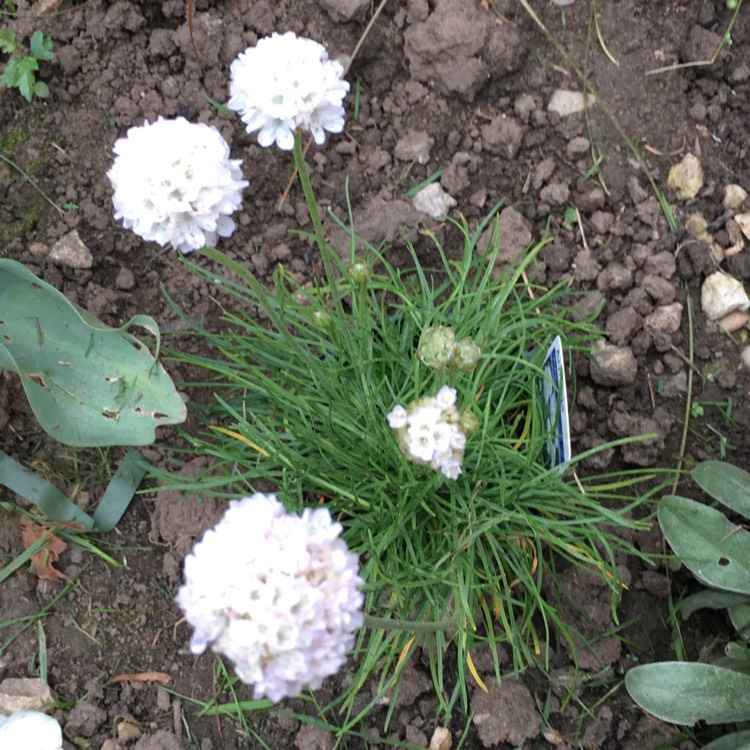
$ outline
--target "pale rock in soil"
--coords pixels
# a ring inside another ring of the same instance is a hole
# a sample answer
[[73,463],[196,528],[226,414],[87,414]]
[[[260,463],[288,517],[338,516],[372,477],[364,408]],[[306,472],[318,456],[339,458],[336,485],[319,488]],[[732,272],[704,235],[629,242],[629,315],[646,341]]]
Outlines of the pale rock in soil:
[[344,21],[361,20],[370,4],[370,0],[321,0],[321,4],[328,12],[334,21]]
[[434,731],[430,741],[428,750],[451,750],[452,739],[449,731],[446,727],[437,726]]
[[488,693],[476,688],[471,703],[474,724],[477,728],[480,740],[485,748],[507,742],[515,747],[523,745],[526,740],[538,736],[541,720],[533,697],[527,687],[517,679],[507,678],[500,683],[492,679],[487,681]]
[[673,166],[670,170],[668,177],[668,186],[679,200],[688,200],[695,197],[703,186],[704,182],[703,169],[700,160],[693,154],[687,153],[681,162]]
[[729,184],[724,187],[722,204],[725,209],[730,210],[738,210],[746,200],[748,194],[739,184]]
[[419,211],[427,214],[435,218],[441,218],[446,216],[449,210],[457,205],[457,201],[445,191],[439,183],[431,183],[416,194],[412,200],[415,208]]
[[296,735],[294,743],[297,750],[332,750],[334,746],[333,736],[322,727],[318,727],[308,724],[303,724]]
[[599,385],[608,386],[619,386],[632,384],[635,380],[638,365],[631,349],[626,346],[616,346],[601,340],[593,344],[591,352],[592,358],[590,371],[592,379]]
[[43,706],[56,702],[56,697],[53,691],[39,678],[6,678],[0,684],[0,713],[9,715],[17,711],[36,711],[41,710]]
[[48,260],[54,264],[73,269],[90,269],[93,265],[93,257],[91,252],[83,242],[76,230],[72,230],[57,241],[52,247],[48,256]]
[[415,161],[422,165],[427,164],[430,159],[430,148],[434,140],[430,138],[426,131],[409,130],[398,141],[394,149],[394,154],[397,159],[408,162]]
[[671,304],[657,307],[652,314],[648,315],[644,320],[644,327],[648,329],[654,329],[669,334],[674,333],[680,329],[683,309],[683,304],[676,302]]
[[741,352],[740,356],[742,364],[747,368],[750,369],[750,346],[746,346]]
[[718,320],[737,310],[744,311],[750,309],[750,301],[741,282],[721,271],[717,271],[706,278],[701,289],[701,304],[704,313],[709,320]]
[[563,182],[555,182],[548,185],[543,188],[540,193],[540,199],[548,204],[562,206],[567,202],[570,195],[570,188],[568,184]]
[[748,239],[750,239],[750,213],[743,213],[735,215],[734,220],[739,226],[744,236]]
[[[569,90],[558,89],[552,95],[547,107],[548,112],[556,113],[561,117],[566,117],[583,111],[585,107],[585,102],[583,93]],[[589,93],[586,105],[591,108],[596,102],[595,97]]]
[[730,333],[737,331],[744,327],[750,319],[747,313],[735,311],[728,314],[719,321],[719,325],[725,330]]

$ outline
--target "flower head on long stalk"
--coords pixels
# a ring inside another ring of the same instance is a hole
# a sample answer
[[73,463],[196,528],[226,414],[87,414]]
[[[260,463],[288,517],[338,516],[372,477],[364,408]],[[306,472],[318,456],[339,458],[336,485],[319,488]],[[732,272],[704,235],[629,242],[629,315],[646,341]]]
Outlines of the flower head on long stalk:
[[301,516],[287,513],[275,495],[255,494],[251,497],[233,501],[222,520],[204,536],[184,562],[185,582],[177,594],[177,601],[194,630],[190,645],[194,654],[200,654],[208,647],[232,660],[240,679],[254,685],[255,698],[267,697],[275,701],[300,693],[304,685],[316,688],[343,665],[354,642],[354,632],[363,622],[358,559],[340,538],[342,528],[325,508],[305,509]]
[[293,32],[262,38],[255,46],[244,51],[231,65],[230,98],[227,107],[239,112],[248,132],[258,131],[258,142],[263,148],[275,143],[283,150],[292,150],[294,143],[294,131],[310,131],[319,146],[325,142],[325,132],[340,133],[344,127],[344,109],[341,103],[350,86],[343,78],[344,70],[340,62],[328,60],[328,53],[322,45],[310,39],[297,37]]

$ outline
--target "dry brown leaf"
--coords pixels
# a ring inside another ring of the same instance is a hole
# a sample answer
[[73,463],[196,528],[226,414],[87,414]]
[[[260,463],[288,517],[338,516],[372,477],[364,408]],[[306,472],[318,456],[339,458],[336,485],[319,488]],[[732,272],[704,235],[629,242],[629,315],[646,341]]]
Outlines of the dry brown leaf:
[[60,554],[67,548],[67,544],[48,529],[34,523],[25,515],[22,520],[23,527],[22,534],[22,540],[26,550],[39,539],[43,537],[47,540],[47,545],[31,557],[36,574],[40,579],[51,580],[63,579],[68,580],[67,576],[53,566],[59,559]]
[[117,675],[110,680],[110,684],[133,681],[142,682],[158,682],[164,684],[169,684],[171,681],[171,677],[169,674],[161,672],[149,671],[150,672],[145,672],[129,674],[123,674]]

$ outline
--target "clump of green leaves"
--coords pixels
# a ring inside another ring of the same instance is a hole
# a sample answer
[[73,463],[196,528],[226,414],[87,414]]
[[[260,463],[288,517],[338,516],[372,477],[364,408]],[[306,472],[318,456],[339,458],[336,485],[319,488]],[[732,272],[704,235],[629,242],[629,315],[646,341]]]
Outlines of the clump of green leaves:
[[41,61],[51,61],[54,57],[52,50],[52,39],[37,29],[32,35],[28,51],[16,39],[15,32],[9,29],[0,29],[0,52],[10,56],[0,76],[0,86],[8,88],[17,88],[21,94],[27,101],[31,102],[34,96],[45,98],[50,94],[47,84],[42,81],[37,80],[36,75]]
[[[724,609],[737,633],[737,639],[727,644],[723,656],[711,663],[678,661],[654,663],[633,668],[626,676],[625,685],[632,698],[649,713],[678,725],[692,725],[701,720],[713,724],[750,722],[750,535],[743,520],[750,519],[750,474],[725,462],[707,461],[695,466],[690,474],[700,488],[729,513],[730,517],[715,507],[680,496],[667,496],[661,500],[658,512],[660,526],[675,555],[707,588],[683,599],[678,611],[684,619],[700,608]],[[710,743],[703,750],[725,750],[750,747],[750,731],[744,725],[740,730]]]

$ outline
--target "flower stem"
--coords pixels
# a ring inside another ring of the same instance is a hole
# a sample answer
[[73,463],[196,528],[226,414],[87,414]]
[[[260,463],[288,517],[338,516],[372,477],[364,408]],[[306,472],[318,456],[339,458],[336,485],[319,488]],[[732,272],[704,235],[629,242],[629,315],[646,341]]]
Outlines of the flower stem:
[[420,621],[398,620],[366,614],[364,616],[364,626],[373,629],[379,629],[418,632],[438,632],[448,630],[457,626],[457,618],[453,617],[440,621]]
[[302,135],[300,131],[294,131],[294,147],[293,152],[295,164],[297,169],[305,198],[313,225],[315,238],[319,248],[328,282],[331,288],[335,303],[340,302],[336,291],[336,282],[330,258],[331,249],[325,238],[316,199],[313,190],[305,160],[302,142]]

